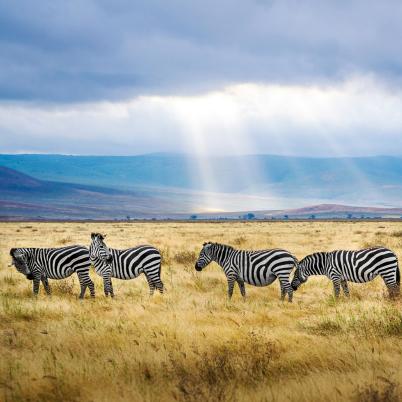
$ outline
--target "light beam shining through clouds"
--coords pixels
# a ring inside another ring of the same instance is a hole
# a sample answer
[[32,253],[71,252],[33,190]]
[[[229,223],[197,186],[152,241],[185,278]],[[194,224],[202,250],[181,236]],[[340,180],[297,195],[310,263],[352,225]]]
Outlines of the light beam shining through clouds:
[[89,154],[136,154],[152,152],[186,152],[208,155],[263,153],[293,155],[328,156],[399,154],[402,147],[402,90],[391,88],[372,78],[361,77],[331,86],[308,86],[245,84],[231,86],[196,96],[140,96],[127,101],[56,105],[52,104],[0,103],[0,115],[1,145],[3,152],[31,152]]
[[[402,148],[402,92],[383,85],[370,77],[361,77],[331,86],[239,84],[195,96],[142,96],[123,102],[105,102],[59,105],[2,103],[0,109],[1,149],[5,152],[23,152],[89,154],[137,154],[151,152],[182,152],[191,154],[197,162],[197,171],[192,174],[205,192],[201,204],[206,208],[218,210],[227,208],[214,195],[221,190],[209,158],[221,155],[267,154],[328,156],[398,154]],[[258,190],[260,171],[254,166],[249,166],[240,158],[236,164],[240,187],[247,189],[248,193],[265,197],[276,197],[272,189]],[[349,173],[363,182],[368,180],[351,164]],[[258,198],[249,198],[249,209],[256,209],[261,206]],[[367,181],[367,188],[374,189],[371,183]]]

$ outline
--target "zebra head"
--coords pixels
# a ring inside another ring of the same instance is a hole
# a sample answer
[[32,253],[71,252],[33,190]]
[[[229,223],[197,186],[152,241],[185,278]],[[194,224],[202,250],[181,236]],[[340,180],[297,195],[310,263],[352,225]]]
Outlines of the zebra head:
[[304,275],[305,265],[304,267],[305,263],[304,259],[299,262],[299,263],[296,269],[293,279],[291,283],[292,288],[295,292],[298,289],[301,284],[306,282],[308,278],[308,276]]
[[202,269],[206,267],[212,260],[212,250],[213,244],[209,242],[210,243],[204,243],[201,251],[197,261],[195,265],[195,269],[198,271],[202,271]]
[[99,259],[100,260],[107,264],[111,264],[112,262],[112,256],[109,249],[104,242],[104,240],[105,236],[99,233],[92,233],[91,235],[91,239],[92,241],[89,250],[90,258],[93,260]]
[[33,280],[33,275],[29,266],[30,259],[29,258],[29,254],[27,250],[19,248],[13,248],[10,250],[10,254],[12,258],[12,265],[16,266],[17,271],[21,273],[26,276],[27,279],[32,280]]

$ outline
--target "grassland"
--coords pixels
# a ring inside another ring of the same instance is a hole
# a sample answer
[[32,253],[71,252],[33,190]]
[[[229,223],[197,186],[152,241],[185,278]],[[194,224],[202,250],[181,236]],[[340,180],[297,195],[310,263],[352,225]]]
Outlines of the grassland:
[[[388,301],[381,278],[365,285],[351,285],[351,298],[333,301],[331,284],[324,278],[313,278],[295,293],[293,304],[279,302],[279,284],[264,288],[247,287],[248,297],[243,302],[237,288],[231,302],[226,299],[226,281],[220,268],[214,264],[201,273],[194,271],[194,262],[203,241],[217,241],[248,249],[279,247],[287,248],[300,258],[311,251],[341,248],[353,249],[371,245],[384,245],[394,249],[402,261],[402,224],[394,222],[330,223],[326,222],[174,223],[1,223],[0,231],[0,401],[164,401],[175,400],[198,401],[214,400],[233,401],[402,401],[402,300]],[[31,296],[31,284],[11,266],[8,251],[13,246],[51,247],[72,244],[88,244],[92,230],[106,233],[108,245],[121,248],[147,242],[159,247],[164,257],[163,278],[168,292],[149,298],[145,277],[126,282],[114,280],[116,299],[104,298],[100,279],[92,272],[97,288],[96,300],[77,301],[79,287],[77,278],[51,282],[53,296],[47,298],[42,289],[38,299]]]

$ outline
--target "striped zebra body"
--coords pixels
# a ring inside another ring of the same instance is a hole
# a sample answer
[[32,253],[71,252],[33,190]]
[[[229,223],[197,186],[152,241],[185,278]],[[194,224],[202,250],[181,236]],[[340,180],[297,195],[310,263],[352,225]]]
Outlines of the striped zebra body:
[[256,286],[266,286],[271,284],[278,278],[280,282],[281,290],[281,298],[283,301],[287,293],[290,301],[292,301],[293,291],[290,284],[289,276],[293,268],[297,263],[297,259],[287,251],[280,249],[276,249],[256,251],[251,251],[237,250],[230,246],[217,243],[205,243],[195,266],[196,270],[200,271],[208,265],[213,260],[222,267],[228,282],[228,295],[230,299],[233,293],[234,285],[237,281],[242,295],[245,298],[245,288],[244,283]]
[[92,240],[90,248],[90,258],[96,273],[103,278],[105,295],[109,295],[114,296],[113,288],[111,278],[115,278],[125,280],[133,279],[144,273],[147,279],[149,286],[151,296],[156,288],[161,293],[163,293],[164,286],[160,278],[161,268],[161,257],[160,253],[155,247],[148,245],[143,245],[124,250],[108,248],[104,242],[104,236],[94,232],[91,236]]
[[10,255],[12,256],[13,262],[18,271],[22,273],[29,279],[33,281],[33,290],[34,294],[38,294],[41,280],[47,294],[51,294],[51,290],[47,279],[63,279],[71,276],[74,272],[77,273],[81,288],[80,298],[83,298],[87,287],[90,289],[91,297],[95,296],[94,285],[89,275],[90,262],[88,249],[82,246],[77,245],[58,248],[14,248],[10,250]]
[[391,297],[399,294],[400,288],[400,275],[397,258],[394,252],[384,247],[376,247],[356,251],[342,250],[315,253],[307,256],[301,261],[291,284],[295,291],[301,284],[305,282],[310,275],[326,275],[333,283],[335,296],[338,298],[341,286],[345,295],[349,297],[349,290],[346,282],[362,283],[369,282],[379,275],[383,279],[389,291]]

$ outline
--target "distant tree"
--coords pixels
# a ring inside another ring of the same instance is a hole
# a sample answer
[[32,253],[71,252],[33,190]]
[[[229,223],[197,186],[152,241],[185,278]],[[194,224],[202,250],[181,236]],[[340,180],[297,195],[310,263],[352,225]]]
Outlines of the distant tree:
[[197,219],[197,215],[192,215],[191,214],[190,219],[194,220]]
[[310,219],[315,219],[316,217],[313,213],[310,217]]
[[349,213],[348,215],[347,213],[347,218],[350,219],[352,219],[353,215]]
[[249,220],[255,219],[255,214],[251,213],[249,213],[245,215],[245,218]]
[[284,215],[284,219],[287,220],[289,219],[289,215]]
[[127,215],[126,218],[128,221],[131,219],[129,215]]

